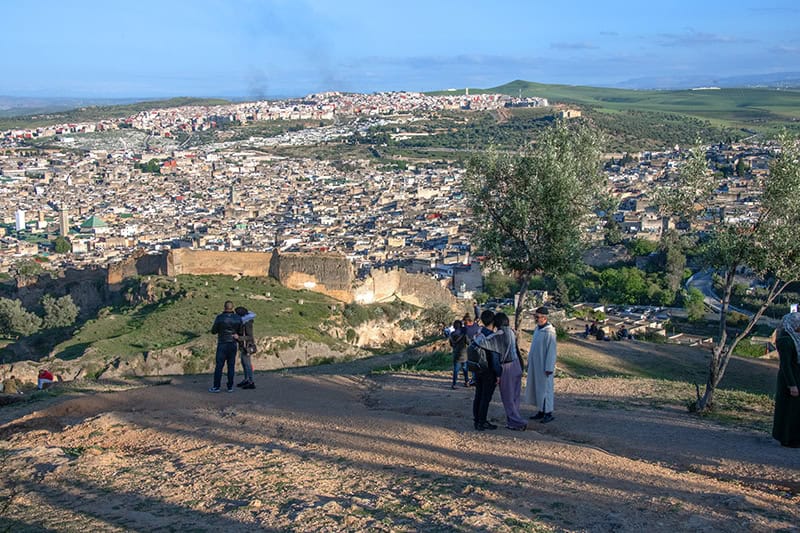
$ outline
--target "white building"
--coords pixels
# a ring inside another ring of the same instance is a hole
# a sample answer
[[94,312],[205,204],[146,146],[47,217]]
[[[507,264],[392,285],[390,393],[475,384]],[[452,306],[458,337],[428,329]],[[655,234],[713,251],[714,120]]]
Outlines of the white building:
[[26,226],[25,214],[26,214],[24,210],[17,210],[15,216],[15,227],[17,232],[25,230]]

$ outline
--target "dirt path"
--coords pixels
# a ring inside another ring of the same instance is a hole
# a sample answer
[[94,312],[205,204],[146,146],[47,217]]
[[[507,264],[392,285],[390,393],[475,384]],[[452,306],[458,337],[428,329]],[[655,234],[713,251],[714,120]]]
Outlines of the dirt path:
[[[393,358],[259,375],[257,390],[209,395],[207,376],[177,376],[170,384],[66,399],[25,414],[20,410],[0,430],[0,530],[114,531],[189,530],[400,531],[510,531],[515,530],[638,531],[797,531],[800,515],[794,484],[800,483],[800,452],[778,446],[762,432],[733,429],[688,416],[683,410],[635,404],[636,389],[654,386],[648,379],[560,379],[557,388],[557,420],[522,433],[505,430],[475,432],[469,417],[472,389],[450,389],[446,373],[363,375],[367,368],[401,360]],[[502,426],[502,407],[497,396],[489,415]]]

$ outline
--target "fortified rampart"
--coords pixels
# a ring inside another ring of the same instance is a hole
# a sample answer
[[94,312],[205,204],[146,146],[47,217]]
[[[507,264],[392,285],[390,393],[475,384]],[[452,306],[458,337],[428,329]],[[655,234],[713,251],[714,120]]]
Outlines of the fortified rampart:
[[428,307],[434,304],[444,304],[452,306],[457,302],[449,290],[436,280],[428,276],[419,274],[410,274],[403,270],[392,269],[387,271],[379,270],[373,270],[370,276],[353,290],[353,301],[364,304],[379,302],[397,298],[410,304],[420,307]]
[[241,252],[177,249],[155,254],[139,251],[126,260],[103,267],[91,267],[83,269],[68,269],[56,277],[46,274],[20,284],[12,296],[21,299],[26,308],[34,308],[46,293],[57,297],[69,294],[80,308],[82,316],[89,316],[101,307],[113,302],[123,288],[125,280],[136,276],[157,275],[220,275],[260,277],[271,276],[287,288],[321,293],[343,302],[365,304],[390,300],[395,298],[420,307],[427,307],[439,303],[454,305],[456,301],[448,289],[435,279],[425,275],[408,273],[403,270],[375,270],[363,281],[356,280],[352,263],[343,255],[327,253]]
[[272,257],[269,270],[269,274],[287,288],[298,290],[304,289],[328,295],[335,299],[349,303],[353,301],[353,293],[352,286],[354,278],[354,272],[351,264],[345,256],[337,254],[275,253]]
[[176,249],[168,252],[166,256],[166,274],[171,276],[183,274],[204,275],[219,275],[263,277],[269,275],[269,266],[273,253],[256,252],[212,251],[204,250]]

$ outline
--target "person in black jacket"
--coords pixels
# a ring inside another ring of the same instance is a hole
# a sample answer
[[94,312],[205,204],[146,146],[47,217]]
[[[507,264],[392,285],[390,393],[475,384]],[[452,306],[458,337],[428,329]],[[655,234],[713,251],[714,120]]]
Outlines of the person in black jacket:
[[254,312],[250,312],[245,308],[240,306],[235,309],[235,312],[241,319],[242,324],[238,333],[238,342],[240,358],[244,375],[244,380],[236,385],[245,389],[255,389],[253,367],[251,358],[251,354],[255,352],[255,341],[253,331],[253,320],[256,316]]
[[[488,422],[488,408],[490,403],[502,370],[497,354],[493,352],[488,352],[488,368],[475,374],[475,393],[473,401],[473,412],[474,428],[479,431],[498,429],[496,425]],[[479,342],[482,337],[487,337],[493,333],[494,314],[491,310],[484,310],[479,318],[484,325],[475,340]]]
[[220,389],[223,365],[227,364],[227,391],[230,393],[234,391],[235,361],[238,343],[238,333],[242,323],[241,319],[234,311],[233,302],[227,300],[224,304],[224,311],[216,317],[210,332],[218,335],[213,385],[208,392],[219,393]]

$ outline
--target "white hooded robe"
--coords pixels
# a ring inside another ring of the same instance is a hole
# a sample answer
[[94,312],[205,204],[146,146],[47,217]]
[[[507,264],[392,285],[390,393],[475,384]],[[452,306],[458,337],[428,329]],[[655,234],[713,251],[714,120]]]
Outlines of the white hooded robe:
[[[537,327],[534,332],[528,356],[527,380],[525,394],[525,402],[537,406],[540,411],[549,413],[553,411],[554,397],[554,377],[556,361],[556,329],[548,322],[544,327]],[[551,372],[549,376],[544,372]]]

